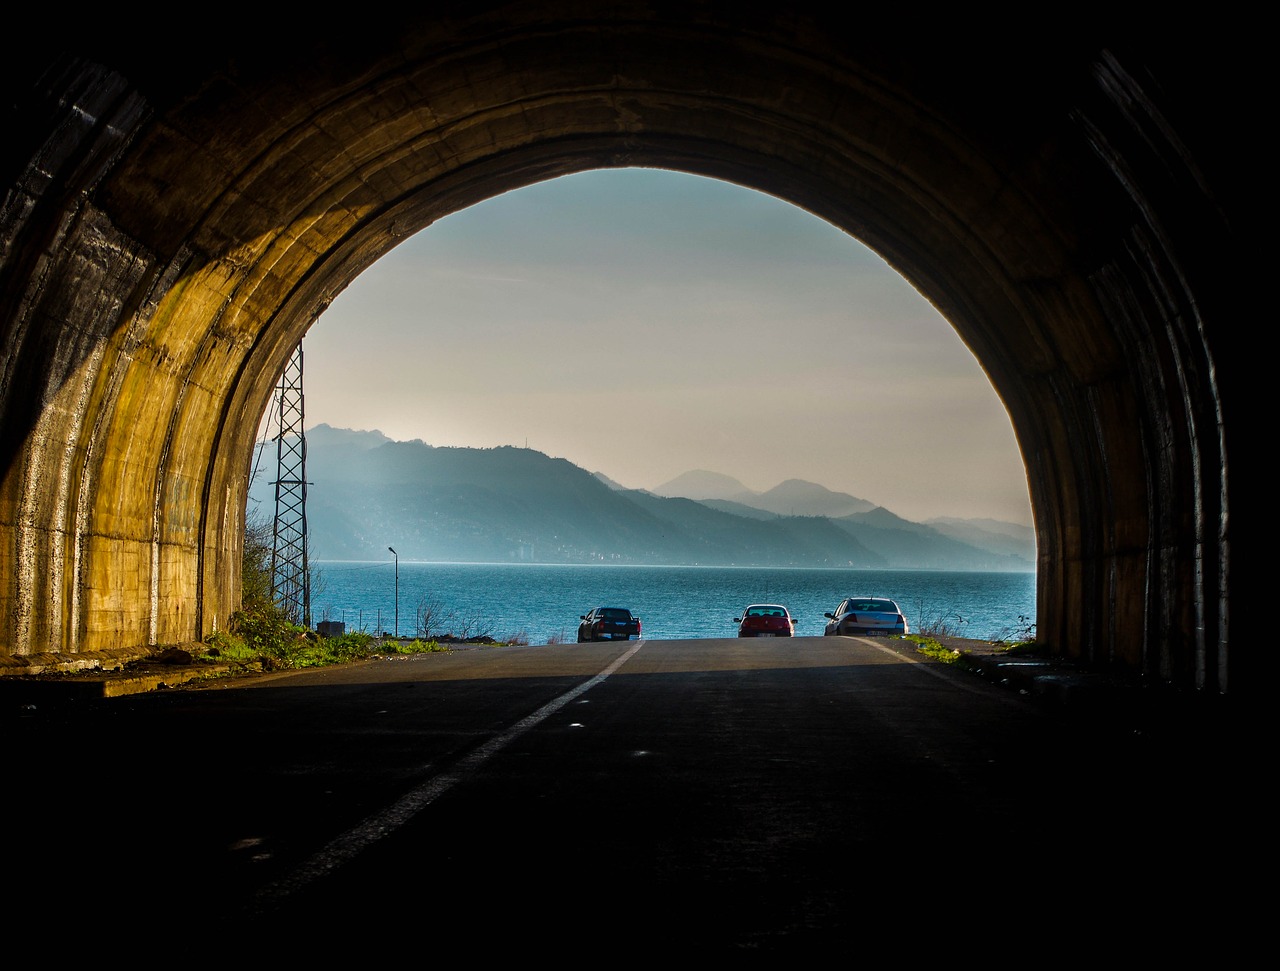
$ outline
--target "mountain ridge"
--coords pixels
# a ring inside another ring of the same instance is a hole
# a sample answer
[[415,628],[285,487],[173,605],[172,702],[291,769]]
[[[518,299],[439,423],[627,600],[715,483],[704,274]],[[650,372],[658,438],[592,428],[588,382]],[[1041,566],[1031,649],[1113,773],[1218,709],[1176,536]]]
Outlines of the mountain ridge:
[[[935,525],[910,522],[866,500],[794,478],[760,494],[731,477],[699,469],[649,490],[623,488],[606,476],[530,449],[507,446],[480,448],[431,446],[419,440],[398,443],[377,431],[355,431],[322,424],[306,431],[309,555],[314,559],[352,560],[382,558],[390,545],[407,561],[615,563],[1034,571],[1034,532],[1016,524],[948,519]],[[250,484],[250,513],[259,521],[273,514],[272,476],[258,474]],[[663,494],[684,487],[705,497]],[[714,496],[719,489],[732,490],[732,496]]]

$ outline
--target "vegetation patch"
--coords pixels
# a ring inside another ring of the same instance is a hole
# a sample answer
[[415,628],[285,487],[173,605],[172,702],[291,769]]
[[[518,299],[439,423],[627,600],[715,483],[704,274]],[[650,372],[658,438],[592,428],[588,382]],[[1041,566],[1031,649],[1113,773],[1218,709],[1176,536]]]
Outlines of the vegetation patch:
[[448,644],[443,644],[436,640],[415,639],[406,643],[394,640],[382,644],[380,653],[410,655],[427,653],[450,652]]
[[229,628],[214,633],[206,639],[200,659],[227,664],[243,669],[266,670],[300,669],[346,663],[390,655],[410,655],[450,651],[450,647],[435,638],[406,640],[354,631],[336,636],[322,636],[296,623],[272,598],[270,529],[266,524],[251,522],[247,524],[242,567],[242,607],[233,614]]
[[934,638],[925,635],[915,634],[906,634],[903,639],[916,643],[918,652],[945,663],[954,663],[960,661],[963,656],[962,652],[947,648]]

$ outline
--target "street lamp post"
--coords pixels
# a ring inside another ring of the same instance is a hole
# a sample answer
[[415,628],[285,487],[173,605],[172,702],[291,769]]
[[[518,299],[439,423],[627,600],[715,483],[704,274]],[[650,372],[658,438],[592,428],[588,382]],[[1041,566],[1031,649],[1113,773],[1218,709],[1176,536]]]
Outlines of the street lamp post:
[[395,637],[398,638],[398,555],[393,548],[388,547],[389,551],[395,556]]

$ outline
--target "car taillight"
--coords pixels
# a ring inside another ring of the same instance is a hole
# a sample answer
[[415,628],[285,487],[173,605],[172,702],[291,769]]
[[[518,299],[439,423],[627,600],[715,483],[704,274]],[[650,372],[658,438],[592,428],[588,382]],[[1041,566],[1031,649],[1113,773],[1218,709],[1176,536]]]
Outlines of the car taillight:
[[641,621],[639,617],[635,618],[636,632],[637,636],[639,636],[641,632]]

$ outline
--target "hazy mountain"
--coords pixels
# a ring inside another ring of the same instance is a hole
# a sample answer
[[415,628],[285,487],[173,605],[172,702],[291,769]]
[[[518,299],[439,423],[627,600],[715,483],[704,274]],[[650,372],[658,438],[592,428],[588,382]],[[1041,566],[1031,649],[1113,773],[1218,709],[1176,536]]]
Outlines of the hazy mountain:
[[651,490],[657,496],[698,500],[713,499],[732,499],[743,502],[743,497],[754,497],[758,494],[750,490],[741,482],[731,476],[704,470],[691,470]]
[[349,445],[358,450],[368,450],[394,441],[377,430],[368,431],[360,430],[340,429],[321,423],[307,432],[307,440],[309,447],[312,443],[320,442],[327,446]]
[[1000,550],[991,550],[944,535],[930,526],[904,520],[881,506],[868,511],[838,518],[833,521],[866,547],[882,557],[889,568],[956,570],[1022,570],[1035,562]]
[[1038,553],[1034,529],[1023,525],[982,518],[970,520],[942,517],[929,520],[925,523],[943,534],[957,540],[986,549],[1024,558],[1034,562]]
[[789,479],[750,500],[737,500],[760,509],[782,515],[793,515],[838,517],[870,511],[875,508],[875,504],[844,493],[833,492],[820,485],[797,479]]
[[[834,492],[818,484],[798,479],[789,479],[762,493],[751,490],[731,476],[704,470],[693,470],[652,489],[653,494],[666,497],[678,497],[707,502],[725,503],[782,516],[842,516],[874,509],[874,503],[843,493]],[[730,512],[730,506],[720,506]]]
[[[993,550],[926,525],[909,522],[859,499],[794,479],[763,494],[752,493],[731,477],[696,471],[652,492],[620,488],[608,478],[527,448],[442,448],[419,442],[395,442],[378,432],[351,431],[320,425],[307,432],[307,516],[312,559],[384,559],[392,546],[402,559],[471,562],[623,563],[1000,570],[1034,570],[1034,561],[1008,553],[1011,538],[990,525],[974,531],[975,537],[990,536],[1003,547]],[[265,444],[261,464],[271,471],[257,474],[250,489],[250,515],[267,522],[274,514],[274,445]],[[662,494],[683,479],[697,493],[723,487],[731,496],[688,497]],[[962,525],[948,521],[947,528],[957,534]],[[785,514],[760,507],[760,503],[789,511]],[[857,509],[842,516],[830,512]]]
[[744,517],[721,511],[704,502],[635,491],[627,494],[636,503],[698,543],[701,551],[699,562],[709,564],[763,564],[783,566],[884,567],[889,565],[879,554],[867,548],[855,537],[832,527],[829,521],[815,517],[781,517],[765,514],[766,518]]
[[600,471],[591,473],[603,483],[610,488],[616,491],[624,491],[626,488]]
[[778,518],[778,514],[730,500],[718,499],[704,499],[699,501],[702,505],[739,516],[752,519],[765,520]]

